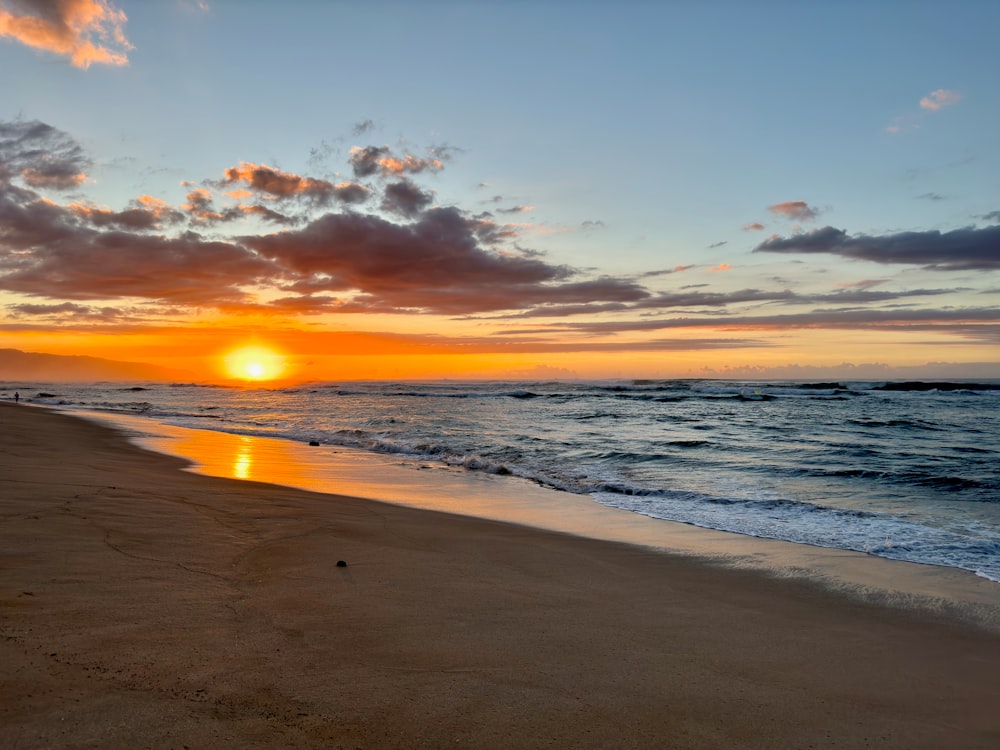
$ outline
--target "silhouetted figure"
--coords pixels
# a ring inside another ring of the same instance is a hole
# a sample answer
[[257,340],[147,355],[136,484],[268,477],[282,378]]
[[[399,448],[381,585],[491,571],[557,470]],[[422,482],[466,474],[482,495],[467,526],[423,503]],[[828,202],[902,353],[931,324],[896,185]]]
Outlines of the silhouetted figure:
[[14,395],[15,403],[18,403],[20,398],[19,392],[16,391]]

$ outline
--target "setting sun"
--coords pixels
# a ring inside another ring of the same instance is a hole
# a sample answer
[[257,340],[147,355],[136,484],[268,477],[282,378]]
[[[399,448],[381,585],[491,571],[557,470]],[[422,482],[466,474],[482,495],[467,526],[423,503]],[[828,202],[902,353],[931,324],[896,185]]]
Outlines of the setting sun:
[[234,350],[225,356],[225,369],[230,378],[249,381],[261,381],[272,380],[280,377],[285,373],[286,363],[284,356],[273,350],[260,346],[247,346]]

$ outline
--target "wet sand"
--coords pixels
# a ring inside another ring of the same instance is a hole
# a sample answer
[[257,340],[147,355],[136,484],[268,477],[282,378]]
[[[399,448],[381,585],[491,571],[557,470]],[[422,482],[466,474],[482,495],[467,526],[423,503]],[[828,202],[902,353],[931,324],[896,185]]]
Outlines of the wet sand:
[[103,426],[40,408],[0,404],[0,748],[396,747],[753,748],[994,748],[1000,745],[1000,633],[962,620],[957,611],[885,606],[808,581],[725,567],[628,544],[300,489],[185,473],[180,459],[145,451]]

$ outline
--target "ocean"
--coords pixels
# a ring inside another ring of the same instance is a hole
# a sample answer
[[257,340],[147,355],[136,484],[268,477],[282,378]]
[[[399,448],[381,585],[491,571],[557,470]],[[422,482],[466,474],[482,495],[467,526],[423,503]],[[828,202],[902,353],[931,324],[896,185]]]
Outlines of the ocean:
[[1000,381],[973,383],[834,382],[830,383],[641,380],[604,382],[548,382],[316,383],[287,388],[240,388],[186,384],[0,384],[0,397],[12,397],[16,387],[24,400],[68,410],[93,410],[130,414],[174,425],[395,454],[421,463],[434,462],[471,471],[521,477],[549,488],[654,518],[752,536],[857,551],[887,558],[963,569],[1000,583]]

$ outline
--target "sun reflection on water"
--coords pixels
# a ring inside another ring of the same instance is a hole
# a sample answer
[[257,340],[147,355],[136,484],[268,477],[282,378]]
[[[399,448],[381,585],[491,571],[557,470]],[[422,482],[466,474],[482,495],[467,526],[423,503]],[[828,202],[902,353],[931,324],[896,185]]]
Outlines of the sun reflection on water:
[[234,460],[232,468],[232,474],[234,478],[247,480],[251,478],[251,473],[253,465],[252,440],[246,437],[241,437]]

